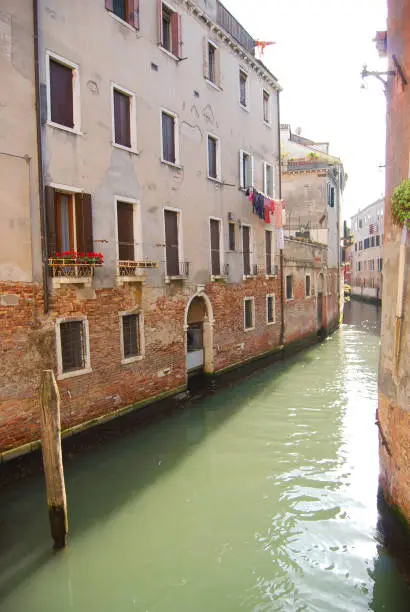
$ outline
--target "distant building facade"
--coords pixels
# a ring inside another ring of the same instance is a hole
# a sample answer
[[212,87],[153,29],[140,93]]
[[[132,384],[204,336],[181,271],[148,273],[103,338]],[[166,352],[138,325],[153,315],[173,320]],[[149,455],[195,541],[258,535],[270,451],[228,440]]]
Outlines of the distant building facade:
[[366,299],[381,300],[382,288],[383,250],[384,222],[384,198],[378,200],[351,217],[351,231],[353,235],[353,244],[349,251],[352,291],[352,295]]

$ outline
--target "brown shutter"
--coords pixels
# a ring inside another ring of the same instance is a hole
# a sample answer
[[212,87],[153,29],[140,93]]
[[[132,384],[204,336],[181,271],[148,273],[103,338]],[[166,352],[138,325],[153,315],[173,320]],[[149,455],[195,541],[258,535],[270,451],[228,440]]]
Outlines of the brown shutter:
[[208,55],[208,42],[207,37],[203,37],[203,68],[204,78],[208,78],[209,74],[209,69],[208,62],[209,64]]
[[73,110],[73,72],[71,68],[63,65],[51,59],[50,60],[50,88],[51,120],[56,123],[72,128],[74,127]]
[[243,259],[244,275],[246,276],[250,275],[250,230],[248,226],[242,226],[243,242]]
[[178,276],[180,272],[179,269],[179,257],[178,234],[178,217],[176,212],[166,210],[164,211],[165,229],[166,253],[166,272],[168,276]]
[[269,275],[272,273],[272,235],[270,231],[265,231],[266,251],[266,274]]
[[158,44],[162,44],[163,37],[162,24],[162,0],[157,0],[157,30]]
[[177,12],[173,12],[171,18],[172,43],[172,52],[176,57],[181,58],[181,16]]
[[134,244],[133,219],[134,217],[134,207],[132,203],[118,202],[117,205],[117,219],[118,233],[119,255],[119,261],[133,261],[135,257]]
[[220,253],[220,222],[211,218],[210,223],[210,228],[211,250],[211,267],[212,275],[217,276],[221,276]]
[[90,253],[94,251],[93,238],[92,209],[92,202],[91,195],[86,193],[76,194],[75,199],[76,236],[76,247],[78,252]]
[[113,4],[114,0],[105,0],[105,8],[110,11],[113,11]]
[[57,247],[57,234],[56,221],[55,198],[55,189],[47,185],[45,188],[46,220],[47,226],[47,236],[48,256],[51,257],[55,256]]
[[139,27],[139,0],[128,0],[127,7],[128,12],[127,19],[128,23],[134,27],[138,29]]

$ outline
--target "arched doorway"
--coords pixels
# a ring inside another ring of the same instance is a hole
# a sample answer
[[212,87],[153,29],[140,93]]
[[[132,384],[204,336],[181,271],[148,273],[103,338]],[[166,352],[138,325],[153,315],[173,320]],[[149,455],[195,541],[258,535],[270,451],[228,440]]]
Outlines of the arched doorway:
[[198,293],[191,298],[187,305],[185,313],[186,347],[186,362],[188,374],[199,372],[211,373],[214,371],[213,354],[213,316],[212,307],[209,298],[203,293]]

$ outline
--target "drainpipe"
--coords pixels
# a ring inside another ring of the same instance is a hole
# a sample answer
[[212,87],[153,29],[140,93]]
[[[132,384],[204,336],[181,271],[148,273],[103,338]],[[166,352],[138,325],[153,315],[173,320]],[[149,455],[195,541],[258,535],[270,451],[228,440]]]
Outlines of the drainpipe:
[[38,16],[38,0],[33,0],[33,22],[34,44],[34,62],[35,84],[36,127],[37,147],[38,171],[39,194],[40,212],[41,242],[43,281],[44,303],[44,314],[47,314],[49,310],[48,275],[48,247],[46,237],[47,220],[44,193],[43,155],[41,130],[40,87],[39,60],[39,39]]
[[[284,342],[285,329],[284,308],[284,256],[283,249],[280,249],[280,292],[281,314],[280,341],[280,346],[283,346]],[[279,200],[283,199],[282,198],[282,192],[281,169],[281,155],[280,132],[280,91],[278,88],[277,93],[277,124],[278,156],[279,171],[278,186],[278,192]]]
[[401,241],[399,249],[398,279],[397,300],[396,304],[395,329],[394,360],[393,376],[397,386],[398,383],[398,376],[400,352],[400,348],[403,322],[404,317],[403,310],[404,284],[405,282],[405,261],[406,251],[407,235],[408,231],[405,225],[402,230]]

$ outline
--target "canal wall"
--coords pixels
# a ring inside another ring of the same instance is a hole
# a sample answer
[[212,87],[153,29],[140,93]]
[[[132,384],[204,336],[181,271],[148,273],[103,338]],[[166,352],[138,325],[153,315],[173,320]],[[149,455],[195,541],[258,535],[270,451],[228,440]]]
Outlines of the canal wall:
[[[401,512],[410,524],[410,331],[409,319],[410,307],[410,284],[409,280],[410,256],[409,237],[402,247],[402,228],[394,224],[391,208],[391,196],[395,188],[410,175],[409,161],[410,141],[410,84],[404,81],[410,77],[410,0],[388,0],[388,13],[387,52],[390,70],[394,71],[395,76],[389,80],[387,91],[387,131],[385,219],[383,253],[383,276],[381,346],[379,374],[379,395],[378,416],[380,448],[380,485],[386,500]],[[399,265],[401,249],[404,256],[404,281],[400,280]],[[403,288],[403,297],[400,304],[400,292]]]

